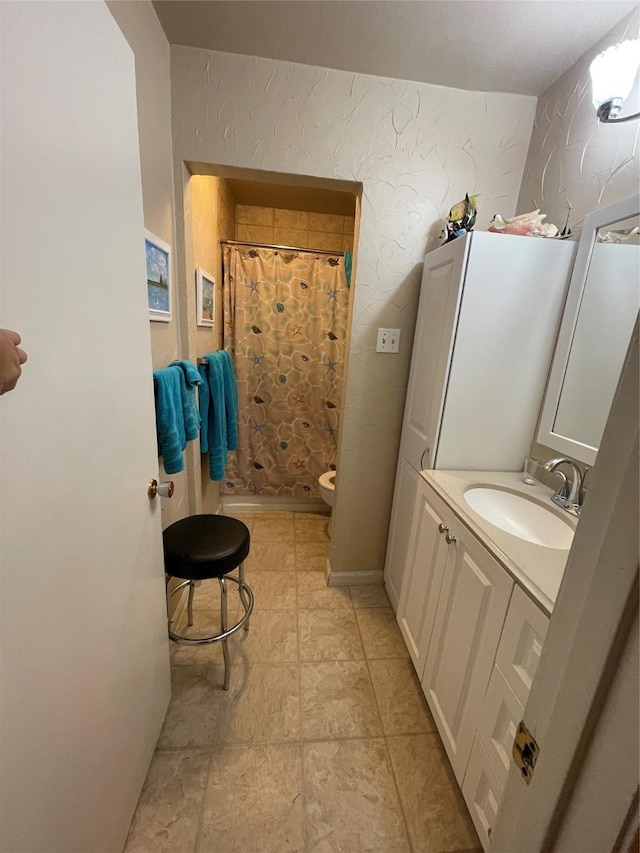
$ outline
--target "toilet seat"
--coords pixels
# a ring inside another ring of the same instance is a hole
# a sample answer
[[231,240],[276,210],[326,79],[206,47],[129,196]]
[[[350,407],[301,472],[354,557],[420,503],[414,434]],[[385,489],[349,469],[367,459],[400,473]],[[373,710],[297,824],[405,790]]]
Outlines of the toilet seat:
[[336,471],[328,471],[319,476],[319,482],[321,486],[332,491],[335,491],[335,483]]

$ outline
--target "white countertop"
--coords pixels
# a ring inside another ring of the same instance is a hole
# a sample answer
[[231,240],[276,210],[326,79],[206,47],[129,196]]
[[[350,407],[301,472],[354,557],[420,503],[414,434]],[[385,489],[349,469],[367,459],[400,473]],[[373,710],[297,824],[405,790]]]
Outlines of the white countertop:
[[422,478],[451,506],[455,513],[470,531],[477,536],[520,586],[534,599],[547,615],[551,615],[567,561],[569,550],[554,549],[534,544],[506,532],[482,518],[464,500],[465,489],[476,486],[499,486],[543,502],[547,508],[575,528],[577,521],[550,502],[552,490],[540,484],[528,485],[523,482],[522,473],[512,472],[492,472],[425,470],[421,472]]

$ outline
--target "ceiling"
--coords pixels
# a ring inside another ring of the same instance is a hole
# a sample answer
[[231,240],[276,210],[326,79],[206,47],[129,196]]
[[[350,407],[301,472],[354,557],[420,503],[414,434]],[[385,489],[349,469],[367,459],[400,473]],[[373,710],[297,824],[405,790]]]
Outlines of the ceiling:
[[471,90],[496,91],[539,95],[637,4],[634,0],[154,0],[154,6],[170,43],[281,60]]
[[259,181],[226,178],[237,204],[250,205],[313,212],[355,216],[355,194],[321,188],[315,188]]

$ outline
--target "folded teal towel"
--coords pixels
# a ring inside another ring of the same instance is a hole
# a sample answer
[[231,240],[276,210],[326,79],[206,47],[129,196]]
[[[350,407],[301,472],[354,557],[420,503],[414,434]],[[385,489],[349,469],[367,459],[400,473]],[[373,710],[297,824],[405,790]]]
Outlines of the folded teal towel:
[[183,372],[180,368],[171,366],[153,373],[156,410],[156,422],[158,446],[158,453],[163,459],[165,471],[169,474],[177,473],[183,470],[184,464],[182,453],[186,445],[186,440],[182,399],[182,387],[184,383]]
[[201,417],[201,453],[209,452],[209,458],[210,478],[215,481],[223,480],[227,456],[226,425],[224,394],[224,380],[220,361],[213,355],[205,355],[206,363],[198,368],[205,381],[203,387],[207,390],[200,395]]
[[200,392],[201,440],[201,453],[209,452],[209,460],[210,476],[213,481],[223,480],[228,450],[237,449],[238,444],[237,425],[237,389],[233,364],[230,355],[224,351],[204,355],[205,364],[199,365],[198,369],[203,381]]
[[352,263],[353,257],[352,252],[348,251],[344,251],[344,267],[347,287],[350,287],[351,283],[352,267]]
[[188,441],[193,440],[198,437],[200,430],[201,422],[198,407],[196,400],[196,387],[204,383],[198,371],[190,361],[184,360],[173,362],[171,366],[175,366],[180,368],[183,374],[183,378],[181,386],[183,416],[186,440]]
[[229,351],[223,350],[216,353],[222,364],[224,385],[227,434],[227,446],[228,450],[234,450],[238,449],[238,433],[237,422],[238,404],[237,385],[232,357]]
[[198,365],[198,371],[203,383],[199,386],[199,406],[201,427],[200,430],[200,449],[203,454],[208,452],[209,448],[209,442],[208,438],[209,430],[209,415],[211,404],[211,396],[210,392],[208,364],[203,363]]

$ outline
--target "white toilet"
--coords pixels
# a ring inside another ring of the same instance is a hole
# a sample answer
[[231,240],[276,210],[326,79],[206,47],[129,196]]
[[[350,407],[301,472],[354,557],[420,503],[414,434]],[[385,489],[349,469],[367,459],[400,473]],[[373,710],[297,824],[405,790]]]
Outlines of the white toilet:
[[[320,494],[325,503],[333,509],[335,502],[335,483],[336,471],[330,470],[321,475],[318,479]],[[333,515],[331,515],[328,528],[328,535],[332,537]]]

